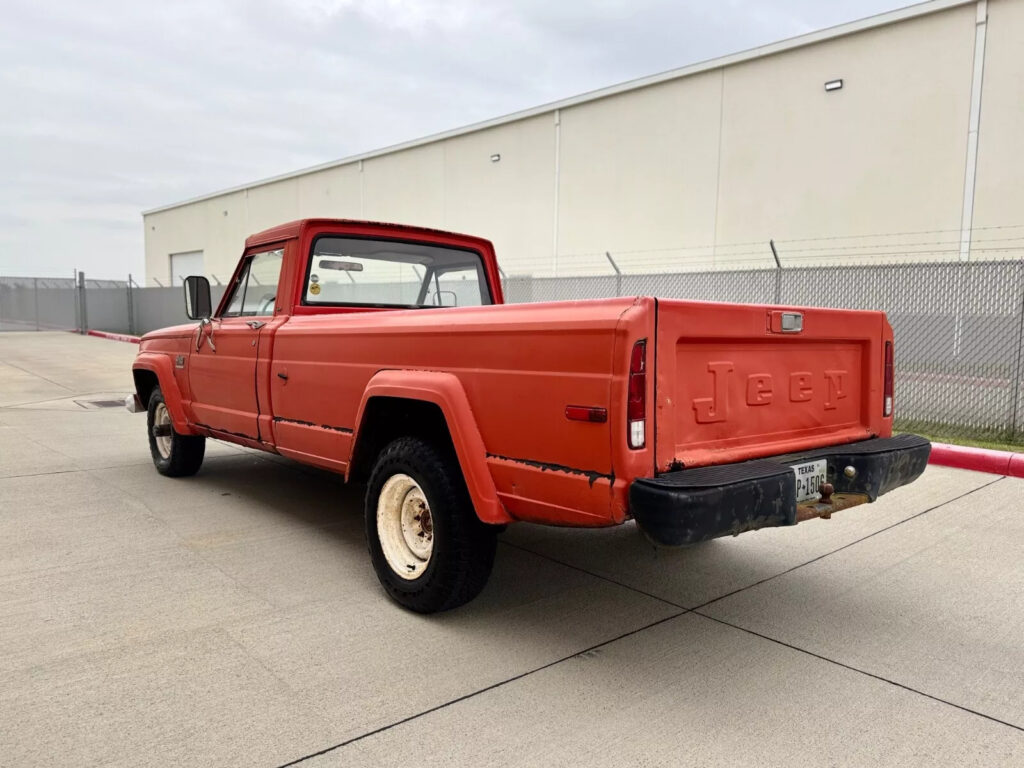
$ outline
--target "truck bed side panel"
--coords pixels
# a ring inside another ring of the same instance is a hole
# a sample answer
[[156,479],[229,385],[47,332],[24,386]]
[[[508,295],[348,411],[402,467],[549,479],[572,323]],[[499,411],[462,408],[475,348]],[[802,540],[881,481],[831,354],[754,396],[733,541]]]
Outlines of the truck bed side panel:
[[548,505],[567,510],[556,518],[577,524],[609,523],[612,473],[610,422],[598,423],[568,420],[566,405],[594,406],[611,410],[613,339],[620,316],[635,303],[632,298],[592,302],[497,306],[294,317],[276,331],[269,379],[278,449],[329,457],[332,469],[343,470],[350,457],[356,411],[368,382],[381,369],[414,369],[450,372],[458,377],[466,393],[487,451],[499,495],[514,514],[525,519],[551,513],[530,504],[542,497]]

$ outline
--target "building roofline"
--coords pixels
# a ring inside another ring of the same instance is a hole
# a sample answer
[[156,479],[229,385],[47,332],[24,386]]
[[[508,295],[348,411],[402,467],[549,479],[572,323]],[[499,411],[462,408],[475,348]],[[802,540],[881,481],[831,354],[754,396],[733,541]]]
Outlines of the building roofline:
[[919,3],[745,50],[594,90],[560,100],[400,143],[190,198],[182,201],[146,210],[141,213],[146,216],[262,186],[398,152],[530,118],[626,92],[772,55],[899,22],[932,14],[963,5],[975,4],[978,0],[929,0]]

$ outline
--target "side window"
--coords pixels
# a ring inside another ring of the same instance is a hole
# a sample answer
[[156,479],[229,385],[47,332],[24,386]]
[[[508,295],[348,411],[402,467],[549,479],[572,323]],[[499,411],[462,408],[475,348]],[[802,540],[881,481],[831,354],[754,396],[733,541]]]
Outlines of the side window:
[[283,255],[283,248],[250,255],[232,290],[232,294],[223,316],[237,316],[270,315],[274,313]]

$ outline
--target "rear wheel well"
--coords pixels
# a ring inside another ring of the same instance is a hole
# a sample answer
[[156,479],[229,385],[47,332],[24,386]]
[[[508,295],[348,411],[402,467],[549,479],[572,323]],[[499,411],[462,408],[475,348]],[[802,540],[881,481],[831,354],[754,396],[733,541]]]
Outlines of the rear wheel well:
[[143,406],[148,408],[149,399],[152,392],[158,385],[158,378],[155,372],[142,369],[133,369],[133,375],[136,392]]
[[453,455],[455,451],[446,419],[440,407],[433,402],[393,397],[374,397],[368,400],[359,429],[349,473],[349,480],[355,482],[365,482],[369,477],[377,457],[383,449],[395,439],[407,436],[420,438]]

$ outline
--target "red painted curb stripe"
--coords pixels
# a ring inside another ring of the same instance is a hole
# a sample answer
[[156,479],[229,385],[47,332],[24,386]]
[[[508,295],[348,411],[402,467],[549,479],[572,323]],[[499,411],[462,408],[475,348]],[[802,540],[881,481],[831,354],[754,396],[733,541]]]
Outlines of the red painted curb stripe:
[[929,463],[939,465],[990,473],[1024,478],[1024,453],[1019,453],[938,443],[933,443]]
[[114,333],[92,330],[88,330],[86,334],[96,337],[103,338],[136,344],[140,343],[140,337],[132,335]]

